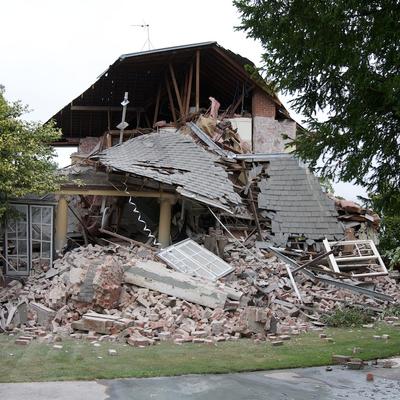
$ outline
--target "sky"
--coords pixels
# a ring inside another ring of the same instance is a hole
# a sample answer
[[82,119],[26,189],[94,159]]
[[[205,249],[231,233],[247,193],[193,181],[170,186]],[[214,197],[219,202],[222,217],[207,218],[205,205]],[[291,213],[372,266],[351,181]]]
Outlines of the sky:
[[[32,110],[25,119],[45,122],[60,109],[89,87],[103,71],[107,69],[121,54],[139,51],[147,49],[147,29],[133,25],[149,24],[152,49],[208,41],[216,41],[221,45],[252,60],[256,65],[261,66],[262,46],[234,28],[240,24],[239,15],[231,0],[167,0],[148,0],[144,1],[132,0],[0,0],[0,84],[5,86],[7,100],[22,100]],[[357,195],[366,195],[362,189],[351,184],[338,183],[334,185],[335,193],[350,199],[355,199]],[[69,149],[61,149],[58,160],[60,166],[65,166],[69,160]],[[301,122],[301,116],[293,112],[288,104],[289,97],[279,96],[297,122]]]

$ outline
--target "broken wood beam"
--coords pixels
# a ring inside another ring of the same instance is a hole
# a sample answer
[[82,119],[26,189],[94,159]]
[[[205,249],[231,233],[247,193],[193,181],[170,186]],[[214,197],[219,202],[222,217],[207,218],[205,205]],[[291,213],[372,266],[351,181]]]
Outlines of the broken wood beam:
[[174,103],[173,99],[170,85],[169,80],[167,75],[166,74],[165,79],[166,87],[169,101],[172,117],[175,124],[176,124],[177,120]]
[[189,74],[188,86],[187,88],[186,97],[185,114],[188,115],[189,113],[190,106],[191,92],[192,88],[193,72],[193,64],[190,65]]
[[150,249],[154,250],[154,247],[151,246],[145,243],[129,238],[126,237],[102,228],[99,228],[99,232],[103,233],[116,238],[119,239],[123,240],[132,244],[149,248]]
[[196,95],[195,102],[196,112],[198,112],[200,108],[200,50],[197,50],[196,53],[196,83],[195,81],[196,87],[196,92],[195,97]]
[[331,250],[327,252],[320,255],[304,264],[300,266],[292,271],[293,274],[304,268],[311,267],[309,266],[313,265],[318,262],[327,257],[334,252]]
[[158,88],[156,100],[155,110],[154,115],[153,122],[153,126],[157,121],[159,110],[160,99],[161,93],[161,83]]
[[169,68],[172,81],[174,87],[175,93],[177,99],[178,105],[180,112],[181,118],[184,114],[184,110],[182,101],[178,86],[174,70],[172,64],[169,64]]
[[[98,112],[104,112],[121,111],[121,106],[87,106],[71,105],[70,107],[71,111],[79,111]],[[127,111],[130,112],[145,112],[144,107],[127,107]]]

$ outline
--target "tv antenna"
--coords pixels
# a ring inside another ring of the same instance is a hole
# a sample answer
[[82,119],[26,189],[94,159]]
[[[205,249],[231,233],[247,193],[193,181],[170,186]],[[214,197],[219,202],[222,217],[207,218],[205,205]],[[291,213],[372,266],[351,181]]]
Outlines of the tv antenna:
[[151,50],[153,47],[153,45],[150,39],[150,25],[145,23],[141,24],[139,24],[129,25],[133,27],[137,27],[146,29],[147,34],[147,38],[143,45],[141,50],[143,51],[147,44],[147,50]]

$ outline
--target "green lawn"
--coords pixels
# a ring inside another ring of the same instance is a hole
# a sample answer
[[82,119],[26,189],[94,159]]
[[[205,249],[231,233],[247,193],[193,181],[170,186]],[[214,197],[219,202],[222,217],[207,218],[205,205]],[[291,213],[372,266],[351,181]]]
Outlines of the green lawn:
[[[143,349],[134,348],[120,343],[101,343],[101,347],[95,347],[87,341],[79,341],[67,340],[59,344],[64,345],[62,350],[55,350],[52,344],[45,344],[34,341],[27,346],[19,346],[14,344],[15,337],[0,336],[0,382],[44,381],[57,380],[82,380],[136,377],[146,377],[189,374],[223,373],[326,365],[330,364],[332,354],[350,354],[355,346],[362,350],[355,356],[364,359],[383,358],[400,354],[400,328],[386,325],[380,325],[373,329],[326,329],[325,333],[335,339],[333,344],[319,338],[319,333],[310,333],[295,337],[278,347],[274,347],[269,343],[256,343],[245,339],[235,342],[218,343],[217,345],[191,344],[178,345],[165,343]],[[390,334],[390,340],[374,340],[373,335]],[[118,356],[109,356],[107,349],[117,349]]]

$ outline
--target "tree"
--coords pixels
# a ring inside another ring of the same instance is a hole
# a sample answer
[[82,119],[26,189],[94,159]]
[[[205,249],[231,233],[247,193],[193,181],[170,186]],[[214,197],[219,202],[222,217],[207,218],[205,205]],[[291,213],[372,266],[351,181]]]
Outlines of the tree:
[[371,191],[390,198],[392,193],[399,194],[400,183],[400,0],[313,0],[234,0],[235,4],[241,14],[242,25],[237,29],[245,30],[249,37],[260,40],[265,52],[263,56],[265,77],[271,84],[293,96],[291,104],[296,111],[304,115],[308,129],[299,131],[297,137],[291,144],[296,146],[295,154],[308,162],[311,167],[326,178],[357,182]]
[[57,186],[57,179],[55,174],[56,166],[53,162],[54,150],[49,144],[60,137],[60,133],[51,125],[42,125],[38,123],[22,121],[21,117],[28,109],[19,102],[9,103],[4,96],[4,88],[0,86],[0,219],[3,219],[8,208],[8,201],[13,198],[18,198],[30,194],[40,194],[55,190]]
[[390,197],[377,194],[372,195],[367,199],[359,196],[359,200],[363,202],[365,206],[371,208],[379,214],[381,218],[379,241],[379,249],[383,255],[387,257],[390,261],[390,267],[400,267],[400,193],[391,193]]

